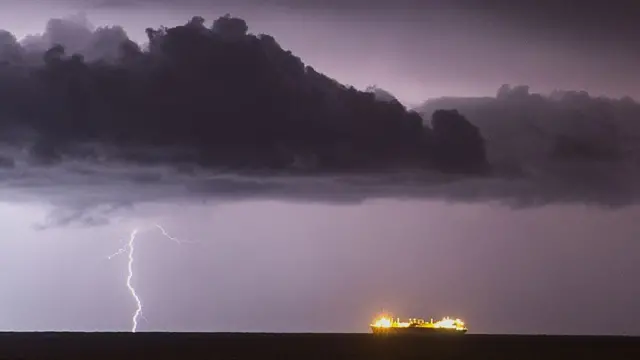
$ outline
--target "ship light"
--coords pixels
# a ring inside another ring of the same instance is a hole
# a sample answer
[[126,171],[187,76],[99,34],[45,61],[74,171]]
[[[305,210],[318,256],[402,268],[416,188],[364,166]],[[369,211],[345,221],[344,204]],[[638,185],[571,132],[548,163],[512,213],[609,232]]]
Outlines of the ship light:
[[464,322],[459,319],[455,319],[455,320],[448,317],[443,318],[445,319],[439,321],[434,324],[434,327],[461,330],[465,330],[464,323]]
[[379,317],[372,325],[376,327],[385,328],[389,328],[392,326],[392,322],[391,318],[383,316],[381,317]]

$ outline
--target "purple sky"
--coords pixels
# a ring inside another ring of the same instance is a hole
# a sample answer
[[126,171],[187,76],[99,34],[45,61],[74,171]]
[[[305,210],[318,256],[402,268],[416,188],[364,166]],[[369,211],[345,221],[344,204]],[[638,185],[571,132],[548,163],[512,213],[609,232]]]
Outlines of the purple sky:
[[[123,213],[124,219],[109,226],[92,228],[67,227],[36,231],[31,226],[45,216],[45,207],[39,203],[1,205],[2,229],[6,235],[2,255],[4,294],[3,330],[127,330],[134,305],[125,288],[126,255],[109,260],[105,259],[123,244],[133,226],[150,227],[138,237],[134,282],[145,306],[139,330],[202,331],[365,331],[370,317],[383,307],[401,314],[432,316],[448,314],[466,319],[474,333],[638,333],[635,301],[640,295],[636,282],[639,226],[634,224],[637,206],[616,212],[576,206],[553,206],[516,211],[497,206],[452,204],[430,201],[400,201],[388,200],[359,205],[294,204],[277,201],[256,201],[202,205],[147,204]],[[201,243],[179,245],[164,238],[151,225],[157,221],[176,237]]]
[[[134,282],[145,307],[139,331],[368,331],[367,324],[382,307],[404,317],[458,316],[466,320],[473,333],[640,334],[637,279],[640,275],[640,226],[637,206],[610,209],[580,205],[549,205],[517,210],[498,204],[478,202],[472,204],[423,199],[390,199],[344,204],[274,200],[215,200],[203,203],[193,196],[174,201],[163,188],[154,189],[154,194],[109,214],[109,225],[89,227],[73,225],[34,230],[57,207],[80,192],[85,199],[112,189],[124,202],[145,188],[119,193],[117,187],[96,188],[90,192],[43,186],[44,193],[24,188],[18,193],[5,181],[0,204],[0,231],[5,234],[0,259],[0,280],[5,290],[1,299],[0,330],[128,330],[135,306],[125,287],[126,255],[107,260],[134,227],[148,228],[138,239]],[[135,40],[143,41],[144,27],[181,24],[197,13],[211,19],[228,11],[249,21],[250,31],[269,33],[306,62],[342,82],[361,87],[376,83],[410,104],[441,95],[493,95],[501,83],[528,84],[535,90],[585,89],[594,94],[639,96],[637,65],[638,54],[637,25],[594,8],[570,13],[557,7],[543,19],[544,10],[498,6],[493,13],[470,1],[456,5],[411,8],[410,1],[398,1],[398,6],[367,5],[368,11],[357,1],[334,7],[295,6],[285,0],[258,7],[249,2],[183,1],[140,1],[135,6],[126,1],[103,1],[111,6],[96,7],[100,1],[20,1],[0,3],[0,25],[19,36],[41,32],[47,19],[84,9],[94,24],[123,24]],[[152,225],[159,221],[173,236],[200,243],[179,245],[162,237]]]
[[582,1],[567,1],[559,5],[551,1],[519,1],[517,6],[507,1],[420,1],[410,0],[384,1],[378,0],[312,1],[276,0],[268,1],[188,0],[184,1],[160,0],[53,0],[49,1],[17,0],[0,3],[0,24],[20,37],[28,33],[41,33],[48,18],[83,10],[95,25],[122,24],[129,32],[131,37],[141,42],[145,40],[144,27],[182,24],[196,13],[210,20],[227,12],[246,19],[252,32],[273,34],[285,48],[290,49],[307,63],[341,81],[362,88],[374,83],[390,91],[406,103],[419,103],[427,98],[448,95],[494,95],[498,87],[505,83],[530,85],[532,90],[546,92],[558,88],[589,91],[593,95],[640,96],[638,86],[640,77],[635,70],[640,51],[636,34],[640,31],[637,19],[640,14],[640,7],[631,1],[599,2],[590,6]]

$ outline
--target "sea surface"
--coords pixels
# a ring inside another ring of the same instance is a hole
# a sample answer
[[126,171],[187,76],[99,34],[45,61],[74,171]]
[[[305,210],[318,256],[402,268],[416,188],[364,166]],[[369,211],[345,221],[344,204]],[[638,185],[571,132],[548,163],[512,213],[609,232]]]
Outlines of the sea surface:
[[379,359],[493,359],[596,359],[600,360],[619,359],[640,359],[640,337],[536,336],[494,335],[432,336],[408,337],[404,336],[382,337],[369,334],[304,334],[240,333],[44,333],[0,333],[0,359],[217,359],[295,359],[299,360],[320,359],[370,360]]

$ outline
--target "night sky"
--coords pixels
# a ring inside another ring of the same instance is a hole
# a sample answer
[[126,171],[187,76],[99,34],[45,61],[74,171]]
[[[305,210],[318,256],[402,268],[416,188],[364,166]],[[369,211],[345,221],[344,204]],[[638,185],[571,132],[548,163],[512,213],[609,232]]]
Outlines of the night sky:
[[[487,129],[489,162],[509,153],[533,174],[531,182],[515,182],[505,177],[456,181],[421,173],[375,178],[336,174],[298,179],[277,175],[249,179],[223,172],[172,173],[161,164],[104,166],[97,163],[67,161],[48,167],[21,166],[24,152],[2,143],[2,155],[17,159],[16,167],[0,167],[0,229],[4,235],[0,255],[1,311],[0,330],[32,330],[129,331],[135,306],[126,286],[127,255],[106,259],[124,245],[134,227],[139,229],[133,281],[144,307],[138,331],[366,332],[371,318],[384,309],[404,317],[461,317],[473,333],[639,334],[640,223],[636,220],[640,209],[640,125],[619,120],[626,157],[619,161],[572,162],[568,165],[551,164],[530,148],[527,130],[513,130],[512,119],[543,119],[544,115],[517,112]],[[194,15],[204,16],[208,24],[228,12],[247,21],[250,33],[270,33],[282,47],[331,78],[362,90],[375,83],[409,107],[440,97],[494,97],[502,84],[529,85],[532,92],[548,93],[556,89],[586,91],[592,96],[639,98],[640,8],[634,1],[596,2],[590,6],[581,1],[376,1],[124,0],[9,0],[0,2],[0,26],[19,38],[44,32],[47,20],[83,12],[93,25],[119,24],[139,45],[147,41],[144,28],[185,24]],[[187,243],[179,244],[163,237],[156,224]],[[638,122],[639,110],[618,113]],[[414,180],[423,176],[430,185],[416,185]]]

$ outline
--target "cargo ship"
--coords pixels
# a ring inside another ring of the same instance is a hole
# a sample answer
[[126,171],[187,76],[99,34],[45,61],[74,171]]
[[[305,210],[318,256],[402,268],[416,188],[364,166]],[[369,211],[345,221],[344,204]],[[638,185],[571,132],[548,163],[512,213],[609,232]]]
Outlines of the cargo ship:
[[462,320],[445,317],[442,320],[434,322],[432,318],[429,322],[422,319],[416,318],[410,318],[406,321],[402,321],[398,318],[392,318],[391,316],[383,315],[376,318],[370,325],[371,330],[373,334],[421,335],[452,334],[464,334],[468,331]]

